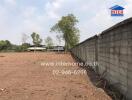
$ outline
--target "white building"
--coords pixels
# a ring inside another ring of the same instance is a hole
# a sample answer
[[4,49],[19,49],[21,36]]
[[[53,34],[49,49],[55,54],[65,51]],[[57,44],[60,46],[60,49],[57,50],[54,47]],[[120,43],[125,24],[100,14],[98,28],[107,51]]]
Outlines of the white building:
[[30,47],[26,50],[29,51],[45,51],[47,49],[44,47]]

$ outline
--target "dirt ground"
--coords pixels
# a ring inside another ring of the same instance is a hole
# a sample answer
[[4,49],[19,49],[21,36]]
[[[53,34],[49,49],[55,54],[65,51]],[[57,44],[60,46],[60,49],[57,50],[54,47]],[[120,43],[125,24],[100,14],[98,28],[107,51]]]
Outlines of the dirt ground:
[[73,58],[72,58],[70,54],[66,54],[48,53],[37,52],[35,53],[31,52],[33,53],[0,53],[0,100],[111,100],[111,98],[101,89],[94,86],[90,80],[89,75],[88,77],[86,73],[77,74],[57,73],[58,69],[61,73],[62,69],[64,71],[70,70],[73,71],[77,70],[81,70],[83,69],[77,66],[68,66],[62,65],[64,66],[57,65],[59,66],[44,65],[45,62],[55,62],[71,62],[71,63],[75,62]]

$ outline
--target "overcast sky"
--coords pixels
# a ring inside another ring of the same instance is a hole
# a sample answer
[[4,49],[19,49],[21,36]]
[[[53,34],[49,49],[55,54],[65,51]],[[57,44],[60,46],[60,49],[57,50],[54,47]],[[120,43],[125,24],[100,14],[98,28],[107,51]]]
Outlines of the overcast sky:
[[[50,33],[50,29],[61,17],[70,13],[72,13],[76,16],[79,21],[78,26],[80,30],[80,41],[82,41],[94,35],[99,33],[113,25],[119,22],[132,16],[132,0],[0,0],[0,40],[10,40],[12,43],[19,44],[21,43],[22,33],[25,33],[29,35],[33,32],[36,32],[40,34],[43,39],[48,36],[51,36],[56,42],[55,38],[56,34],[54,33]],[[119,5],[124,7],[125,8],[124,13],[124,17],[111,17],[110,14],[110,7],[114,6],[115,5]],[[29,41],[31,41],[30,38]]]

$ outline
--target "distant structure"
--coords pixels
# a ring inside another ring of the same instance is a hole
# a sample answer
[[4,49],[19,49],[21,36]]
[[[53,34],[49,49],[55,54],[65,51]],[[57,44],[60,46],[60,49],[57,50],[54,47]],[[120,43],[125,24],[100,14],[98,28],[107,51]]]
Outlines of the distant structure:
[[41,45],[38,47],[37,47],[34,45],[30,46],[32,47],[27,48],[27,51],[54,51],[55,52],[64,51],[64,46],[53,46],[48,49],[45,45]]
[[47,51],[56,51],[54,52],[59,51],[64,51],[64,46],[52,46],[51,49],[47,49]]
[[26,50],[29,51],[46,51],[46,48],[42,47],[30,47]]
[[38,47],[37,47],[34,45],[30,46],[32,47],[27,48],[27,51],[46,51],[46,46],[45,45],[41,45]]

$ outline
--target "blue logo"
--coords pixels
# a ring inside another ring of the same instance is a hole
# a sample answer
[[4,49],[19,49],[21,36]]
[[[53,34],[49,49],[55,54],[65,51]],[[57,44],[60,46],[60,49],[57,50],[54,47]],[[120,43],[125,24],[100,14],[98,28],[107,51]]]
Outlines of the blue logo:
[[122,10],[126,9],[121,6],[117,5],[114,6],[110,8],[111,10],[111,16],[124,16],[124,11]]

